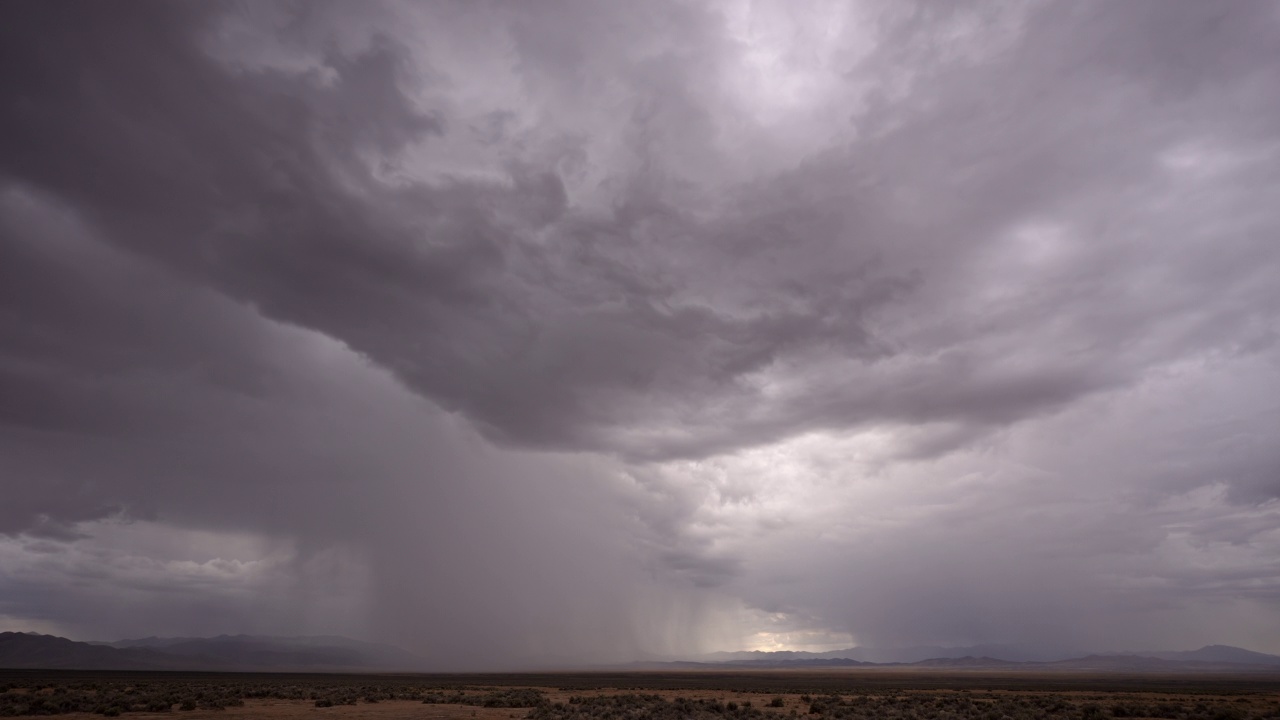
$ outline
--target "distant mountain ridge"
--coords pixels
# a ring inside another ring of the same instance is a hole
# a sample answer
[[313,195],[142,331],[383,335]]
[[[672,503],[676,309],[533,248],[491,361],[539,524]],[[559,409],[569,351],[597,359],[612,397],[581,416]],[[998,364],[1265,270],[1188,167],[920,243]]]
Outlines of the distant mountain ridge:
[[[5,632],[0,633],[0,668],[103,670],[189,670],[279,672],[380,672],[421,670],[427,663],[423,658],[391,645],[364,642],[336,636],[300,637],[225,635],[209,638],[169,638],[153,637],[105,642],[79,642],[60,637],[33,633]],[[1263,672],[1280,674],[1280,656],[1230,646],[1210,645],[1197,650],[1090,654],[1044,660],[1014,659],[1026,656],[1026,651],[1010,646],[974,646],[962,648],[923,647],[894,649],[855,648],[819,653],[789,651],[767,652],[714,653],[697,661],[633,663],[627,666],[636,669],[803,669],[807,668],[906,669],[1102,672],[1218,673]],[[867,657],[902,657],[908,660],[870,661]],[[935,651],[942,651],[934,657],[912,657]]]
[[1257,652],[1237,647],[1221,645],[1209,645],[1193,651],[1172,651],[1149,653],[1131,653],[1138,655],[1173,661],[1214,662],[1249,664],[1280,665],[1280,656]]
[[0,667],[7,668],[110,670],[153,670],[180,669],[175,659],[146,648],[117,649],[73,641],[60,637],[31,633],[5,632],[0,634]]
[[1188,651],[1136,651],[1093,653],[1079,650],[1053,649],[1036,649],[1013,645],[977,645],[955,647],[933,646],[916,646],[901,648],[882,648],[856,647],[818,653],[799,651],[747,651],[710,653],[694,661],[706,664],[804,662],[831,660],[847,660],[873,664],[912,664],[957,659],[1018,663],[1038,663],[1077,662],[1089,657],[1120,657],[1143,658],[1184,663],[1218,663],[1248,665],[1280,666],[1280,656],[1224,645],[1211,645]]
[[32,633],[0,632],[0,667],[11,668],[137,670],[310,671],[384,671],[421,669],[425,660],[396,646],[364,642],[335,636],[313,637],[278,637],[242,635],[207,638],[148,638],[107,642],[78,642],[59,637]]
[[843,667],[992,669],[1053,671],[1130,672],[1280,672],[1280,656],[1261,653],[1231,646],[1213,645],[1190,651],[1154,651],[1111,653],[1072,653],[1060,650],[1035,650],[1013,646],[984,645],[963,647],[922,646],[903,648],[854,648],[816,653],[797,651],[753,651],[712,653],[696,661],[684,661],[667,665],[691,669]]
[[888,663],[912,663],[924,660],[969,657],[988,657],[995,659],[1018,662],[1047,662],[1078,657],[1089,653],[1079,650],[1056,648],[1033,648],[1015,645],[986,644],[960,647],[930,646],[914,646],[898,648],[855,647],[817,653],[798,651],[749,651],[712,653],[699,659],[709,662],[731,662],[743,660],[801,660],[844,659],[883,664]]

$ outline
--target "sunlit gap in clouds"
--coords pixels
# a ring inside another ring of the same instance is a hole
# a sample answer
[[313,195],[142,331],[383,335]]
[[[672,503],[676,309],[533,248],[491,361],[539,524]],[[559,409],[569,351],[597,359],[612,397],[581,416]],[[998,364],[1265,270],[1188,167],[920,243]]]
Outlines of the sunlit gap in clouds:
[[796,630],[794,631],[760,631],[749,637],[748,643],[743,649],[749,651],[771,652],[786,651],[813,652],[818,653],[844,649],[855,646],[856,642],[852,635],[821,630]]
[[[663,518],[675,512],[685,513],[678,531],[664,525],[652,541],[677,558],[692,554],[729,563],[734,570],[721,574],[720,565],[675,567],[677,574],[735,596],[746,595],[748,605],[736,609],[732,603],[721,610],[722,622],[738,636],[713,649],[827,651],[851,646],[852,634],[828,626],[803,605],[793,605],[785,600],[786,587],[813,573],[847,574],[855,571],[837,555],[815,554],[813,550],[874,542],[878,534],[925,520],[941,501],[933,491],[939,483],[926,474],[906,475],[889,469],[913,437],[908,429],[876,428],[841,433],[811,432],[777,442],[702,459],[661,463],[639,475],[645,514]],[[747,592],[746,586],[765,585]]]
[[720,7],[725,19],[727,36],[738,51],[726,61],[725,86],[738,95],[742,111],[764,125],[772,126],[813,111],[819,105],[830,100],[831,96],[847,79],[842,77],[856,61],[870,52],[875,37],[870,33],[872,25],[859,15],[858,8],[842,2],[804,3],[802,8],[793,3],[727,0]]

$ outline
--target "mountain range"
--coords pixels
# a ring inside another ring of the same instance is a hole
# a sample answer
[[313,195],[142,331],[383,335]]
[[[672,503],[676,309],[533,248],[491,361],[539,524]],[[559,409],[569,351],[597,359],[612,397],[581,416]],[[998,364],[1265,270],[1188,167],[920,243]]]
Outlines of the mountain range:
[[364,642],[336,636],[306,637],[284,637],[225,635],[209,638],[147,638],[106,642],[79,642],[60,637],[30,633],[0,632],[0,668],[122,670],[290,671],[326,672],[341,671],[401,671],[421,668],[425,663],[422,658],[395,646]]
[[1145,672],[1280,672],[1280,656],[1256,652],[1232,646],[1212,645],[1189,651],[1145,651],[1094,653],[1029,648],[1007,645],[978,645],[963,647],[922,646],[901,648],[854,648],[816,653],[789,651],[755,651],[714,653],[692,662],[686,661],[675,663],[686,668],[735,668],[874,667],[968,668],[979,669]]
[[[153,637],[105,642],[79,642],[56,636],[6,631],[0,634],[0,668],[107,670],[178,670],[280,672],[377,672],[422,670],[428,661],[401,648],[335,636],[287,637],[224,635],[208,638],[167,638]],[[1280,672],[1280,656],[1223,645],[1209,645],[1197,650],[1080,654],[1072,655],[1007,646],[981,645],[964,647],[925,646],[893,649],[856,648],[818,653],[788,651],[770,652],[759,651],[714,653],[691,661],[631,663],[628,668],[657,670],[855,668],[985,669],[1008,671],[1133,672],[1187,673],[1192,672]]]
[[988,657],[1017,662],[1028,661],[1052,661],[1079,657],[1090,653],[1069,649],[987,644],[955,647],[929,645],[891,648],[859,647],[816,653],[797,651],[757,651],[719,652],[703,656],[700,660],[714,663],[750,660],[822,660],[847,659],[870,663],[910,663],[930,659],[972,657]]
[[996,662],[1027,663],[1049,663],[1080,660],[1086,657],[1133,657],[1192,663],[1223,663],[1253,665],[1280,665],[1280,656],[1261,653],[1227,645],[1211,645],[1189,651],[1153,651],[1095,652],[1062,649],[1034,648],[1015,645],[975,645],[955,647],[935,646],[917,646],[898,648],[881,648],[859,647],[816,653],[797,651],[749,651],[712,653],[697,660],[709,664],[730,664],[748,662],[800,662],[848,660],[871,664],[907,664],[946,659],[986,659]]

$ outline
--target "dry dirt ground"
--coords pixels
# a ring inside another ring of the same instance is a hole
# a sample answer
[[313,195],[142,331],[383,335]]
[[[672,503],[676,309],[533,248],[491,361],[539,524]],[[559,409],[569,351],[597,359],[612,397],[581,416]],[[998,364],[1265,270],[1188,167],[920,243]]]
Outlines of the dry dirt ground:
[[[362,703],[352,706],[345,705],[318,709],[310,700],[246,700],[242,707],[230,707],[224,710],[197,710],[185,712],[153,713],[128,713],[120,717],[130,720],[254,720],[266,718],[277,720],[505,720],[524,717],[528,709],[482,708],[458,705],[427,705],[417,701],[385,701],[374,704]],[[57,717],[80,720],[101,720],[101,716],[90,713],[73,713]]]
[[[310,700],[250,700],[241,706],[218,710],[199,709],[186,712],[151,713],[139,712],[129,713],[123,717],[140,720],[506,720],[525,718],[528,708],[489,708],[461,705],[427,704],[417,701],[397,700],[319,708]],[[795,693],[767,694],[695,689],[657,690],[648,689],[639,691],[668,698],[715,699],[722,702],[751,703],[762,709],[774,697],[783,697],[784,706],[765,708],[786,717],[794,709],[802,718],[808,713],[809,703]],[[1021,691],[1021,697],[1034,697],[1039,695],[1076,696],[1087,694],[1096,700],[1116,699],[1143,702],[1159,702],[1173,700],[1204,702],[1212,706],[1239,705],[1240,697],[1198,694],[1191,696],[1169,693],[1111,693],[1099,695],[1085,691],[1040,693]],[[612,695],[630,693],[636,690],[606,688],[583,690],[568,690],[545,687],[540,689],[550,702],[566,702],[572,696]],[[1280,692],[1251,695],[1247,701],[1249,706],[1280,706]],[[953,694],[964,690],[912,690],[902,694],[922,695]],[[102,716],[90,713],[72,713],[60,717],[78,720],[99,720]],[[984,693],[1003,694],[1010,691],[995,690]],[[899,695],[890,691],[886,696]]]
[[[1011,703],[1062,700],[1050,716],[1072,720],[1142,720],[1146,713],[1118,713],[1119,706],[1151,708],[1167,703],[1182,708],[1178,714],[1163,716],[1180,720],[1280,720],[1280,677],[1171,677],[1065,676],[881,673],[773,673],[727,674],[703,673],[578,675],[436,678],[357,676],[350,677],[204,676],[190,678],[137,674],[125,683],[118,676],[77,674],[50,675],[35,673],[15,675],[0,687],[8,695],[51,694],[57,684],[92,681],[127,685],[136,681],[246,685],[278,682],[287,685],[371,684],[464,687],[469,696],[507,693],[519,687],[538,689],[549,704],[569,703],[570,698],[628,694],[660,695],[664,698],[719,701],[719,719],[744,720],[731,704],[767,711],[769,720],[831,720],[824,710],[811,714],[811,702],[829,694],[877,700],[888,714],[913,720],[956,715],[941,709],[950,697],[968,704],[970,720],[996,718],[982,708],[1008,709]],[[393,700],[317,707],[314,699],[247,699],[240,705],[218,709],[160,712],[128,712],[120,717],[157,720],[524,720],[531,709]],[[91,713],[70,713],[60,716],[80,720],[97,720],[103,716]],[[782,698],[782,707],[770,706],[773,698]],[[1019,718],[1046,717],[1033,711]],[[909,711],[904,717],[897,709],[906,706]]]
[[[280,720],[506,720],[525,718],[528,708],[490,708],[443,704],[424,704],[419,701],[384,701],[373,704],[365,703],[319,708],[310,700],[251,700],[245,700],[243,707],[229,707],[224,710],[200,709],[182,712],[131,712],[121,716],[130,720],[254,720],[265,718]],[[670,690],[666,691],[643,691],[667,697],[713,698],[736,702],[751,701],[760,706],[769,699],[753,694],[696,690]],[[606,695],[621,694],[634,691],[613,689],[570,691],[553,688],[536,688],[543,691],[550,702],[566,702],[572,695]],[[56,717],[79,720],[101,720],[102,716],[91,713],[70,713]],[[797,696],[787,697],[783,714],[793,707],[800,711],[802,703]]]

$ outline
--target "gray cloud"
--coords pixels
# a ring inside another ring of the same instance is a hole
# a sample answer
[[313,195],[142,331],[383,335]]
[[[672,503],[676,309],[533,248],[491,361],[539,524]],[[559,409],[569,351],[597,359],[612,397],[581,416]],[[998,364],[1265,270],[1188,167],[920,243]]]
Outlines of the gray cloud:
[[[910,5],[870,2],[833,8],[759,4],[522,5],[133,3],[126,8],[68,1],[11,3],[0,26],[0,428],[6,495],[0,527],[14,561],[2,616],[58,624],[84,634],[150,634],[126,610],[176,587],[155,617],[173,632],[330,628],[405,641],[473,667],[684,652],[765,632],[881,642],[1183,643],[1253,637],[1272,620],[1277,485],[1273,391],[1277,386],[1276,194],[1277,14],[1266,4],[1173,2]],[[280,609],[317,592],[337,562],[343,597],[308,618],[253,612],[255,596]],[[58,595],[98,565],[118,589]],[[191,561],[129,535],[192,537]],[[74,619],[87,606],[118,609],[91,620]],[[85,538],[110,538],[99,558]]]

